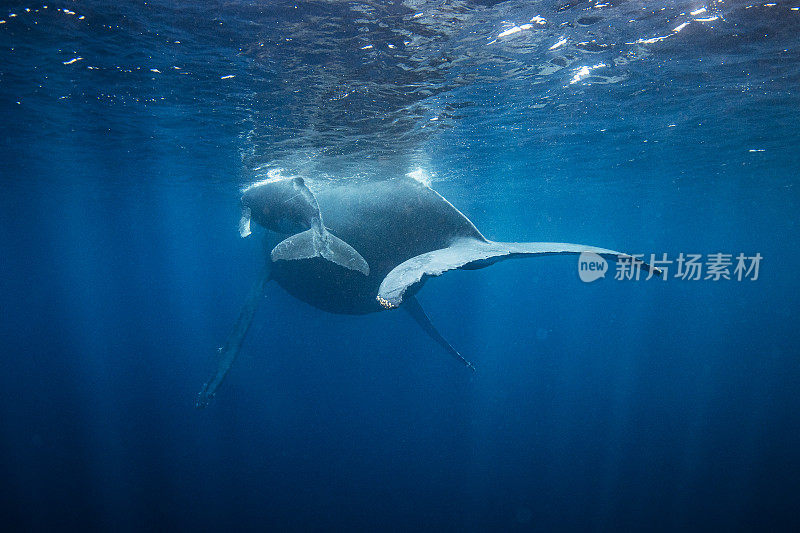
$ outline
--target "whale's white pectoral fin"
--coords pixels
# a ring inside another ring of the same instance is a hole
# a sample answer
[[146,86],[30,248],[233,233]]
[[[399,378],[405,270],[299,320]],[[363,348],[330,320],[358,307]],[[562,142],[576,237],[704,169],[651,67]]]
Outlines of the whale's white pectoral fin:
[[377,297],[378,302],[387,309],[398,307],[403,300],[403,296],[409,287],[422,281],[424,277],[437,276],[444,272],[474,264],[478,267],[483,260],[492,263],[506,258],[540,255],[563,254],[579,254],[583,252],[591,252],[613,260],[623,259],[636,261],[647,271],[651,270],[657,275],[661,275],[661,271],[624,253],[585,245],[565,243],[532,242],[526,243],[486,242],[471,238],[463,238],[457,240],[449,247],[425,253],[411,258],[394,268],[381,283]]
[[408,288],[417,283],[427,276],[437,276],[449,270],[457,269],[469,263],[504,255],[508,255],[509,251],[498,243],[479,241],[472,238],[463,238],[457,240],[449,247],[425,253],[411,258],[402,263],[389,272],[380,285],[377,300],[384,307],[388,309],[398,307],[403,300],[403,296]]
[[242,216],[240,220],[238,228],[241,237],[244,238],[251,234],[251,210],[245,206],[242,210]]
[[310,259],[316,257],[322,257],[329,261],[348,269],[357,271],[366,276],[369,275],[369,266],[362,256],[352,247],[326,230],[322,235],[313,228],[289,237],[277,245],[271,252],[272,261]]

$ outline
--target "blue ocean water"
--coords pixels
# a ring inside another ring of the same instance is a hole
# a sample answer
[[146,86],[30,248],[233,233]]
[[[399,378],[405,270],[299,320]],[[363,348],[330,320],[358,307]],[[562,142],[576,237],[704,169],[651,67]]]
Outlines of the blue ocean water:
[[[63,1],[45,4],[4,3],[0,9],[0,331],[3,371],[0,375],[0,498],[4,530],[691,530],[797,530],[800,499],[800,337],[797,332],[800,105],[800,3],[684,0],[296,2],[272,1]],[[268,175],[301,176],[310,181],[375,180],[407,172],[437,189],[493,240],[580,242],[670,260],[665,279],[616,280],[614,263],[605,278],[583,284],[574,255],[507,261],[482,270],[454,271],[428,281],[417,297],[441,333],[478,368],[472,375],[449,357],[401,310],[357,316],[327,314],[298,301],[273,284],[268,286],[238,360],[212,405],[196,411],[193,404],[265,258],[261,241],[237,234],[241,188]],[[677,278],[678,257],[699,254],[706,270],[714,253],[731,254],[727,280]],[[760,257],[759,270],[737,280],[737,255]]]

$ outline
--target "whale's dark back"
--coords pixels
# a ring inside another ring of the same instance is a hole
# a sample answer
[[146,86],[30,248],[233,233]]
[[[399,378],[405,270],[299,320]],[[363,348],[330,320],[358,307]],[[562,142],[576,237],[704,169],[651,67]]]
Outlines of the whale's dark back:
[[288,292],[299,299],[325,311],[348,314],[363,314],[383,310],[376,300],[379,284],[393,268],[404,261],[420,254],[449,246],[456,237],[472,237],[483,240],[483,236],[466,217],[434,191],[411,178],[396,178],[377,182],[357,182],[329,185],[315,191],[325,225],[334,234],[357,250],[369,264],[370,270],[369,276],[345,269],[321,258],[291,261],[279,261],[273,264],[273,278]]

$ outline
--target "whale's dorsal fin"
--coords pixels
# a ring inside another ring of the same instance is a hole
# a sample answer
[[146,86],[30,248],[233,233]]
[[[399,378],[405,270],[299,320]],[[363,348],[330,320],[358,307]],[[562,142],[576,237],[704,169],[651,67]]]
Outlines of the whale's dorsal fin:
[[661,275],[661,271],[627,254],[611,250],[578,244],[542,242],[512,243],[489,241],[485,242],[472,238],[460,238],[447,247],[422,254],[411,258],[397,266],[385,277],[380,286],[377,299],[382,306],[388,309],[397,307],[402,303],[405,292],[412,286],[423,281],[425,277],[437,276],[447,271],[469,266],[480,267],[508,258],[541,255],[568,254],[579,254],[583,252],[592,252],[612,260],[628,260],[635,261],[646,271],[652,270],[654,274]]

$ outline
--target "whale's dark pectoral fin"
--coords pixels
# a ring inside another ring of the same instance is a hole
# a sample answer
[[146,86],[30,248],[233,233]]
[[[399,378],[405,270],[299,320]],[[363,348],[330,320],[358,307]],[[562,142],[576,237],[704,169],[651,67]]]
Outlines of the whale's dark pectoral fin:
[[462,238],[455,241],[449,247],[425,253],[411,258],[394,268],[381,283],[377,297],[378,302],[385,308],[393,308],[399,306],[408,288],[422,281],[426,277],[437,276],[447,271],[464,267],[482,267],[507,258],[543,255],[572,254],[591,252],[612,260],[631,260],[647,271],[651,271],[657,275],[661,275],[661,270],[651,266],[630,255],[611,250],[578,244],[540,242],[518,243],[483,241],[472,238]]
[[369,275],[369,266],[362,256],[348,244],[326,230],[320,233],[317,229],[313,228],[289,237],[277,245],[271,252],[272,261],[310,259],[316,257],[322,257],[342,267],[360,272],[366,276]]
[[403,301],[403,307],[429,336],[447,351],[451,355],[461,362],[465,366],[475,372],[475,368],[472,363],[468,361],[442,336],[431,322],[424,310],[419,303],[415,296],[411,296]]
[[219,351],[215,372],[209,381],[205,383],[195,402],[195,407],[199,409],[206,407],[213,399],[219,387],[232,366],[239,353],[245,337],[262,296],[266,284],[270,278],[270,264],[267,263],[258,280],[254,283],[240,312],[239,316],[224,345]]

